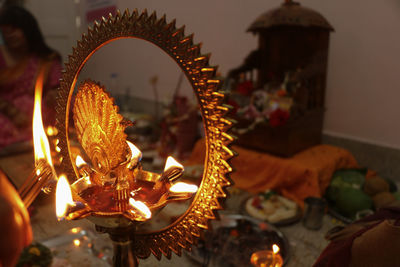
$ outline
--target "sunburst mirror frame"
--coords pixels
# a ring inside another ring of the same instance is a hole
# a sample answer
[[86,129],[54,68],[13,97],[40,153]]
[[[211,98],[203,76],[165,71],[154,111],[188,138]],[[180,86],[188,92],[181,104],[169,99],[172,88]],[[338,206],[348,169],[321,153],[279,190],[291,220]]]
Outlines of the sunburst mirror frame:
[[230,108],[223,104],[224,93],[219,91],[221,83],[216,77],[216,67],[209,66],[209,54],[205,55],[200,53],[201,44],[193,44],[193,34],[186,36],[184,32],[184,26],[176,29],[175,20],[167,24],[165,15],[158,19],[155,12],[149,16],[146,9],[140,14],[136,9],[131,13],[127,10],[122,14],[118,11],[114,17],[103,18],[101,22],[95,22],[93,27],[89,29],[87,34],[83,34],[81,39],[73,49],[72,55],[70,55],[61,79],[57,109],[57,127],[59,131],[58,137],[60,141],[59,145],[63,159],[61,166],[68,177],[78,177],[75,168],[72,163],[69,136],[69,119],[71,100],[78,76],[84,65],[95,52],[103,46],[118,39],[135,38],[147,41],[159,47],[175,61],[185,74],[192,86],[198,101],[204,124],[206,153],[203,176],[199,189],[187,211],[173,223],[165,228],[154,232],[135,233],[133,244],[136,258],[144,259],[153,254],[159,261],[164,254],[169,260],[172,252],[180,256],[183,249],[191,251],[191,245],[196,243],[202,232],[210,227],[210,221],[218,217],[217,210],[223,209],[221,201],[227,197],[226,188],[232,184],[228,174],[232,172],[230,160],[235,154],[229,147],[234,139],[231,135],[227,133],[234,123],[225,117]]

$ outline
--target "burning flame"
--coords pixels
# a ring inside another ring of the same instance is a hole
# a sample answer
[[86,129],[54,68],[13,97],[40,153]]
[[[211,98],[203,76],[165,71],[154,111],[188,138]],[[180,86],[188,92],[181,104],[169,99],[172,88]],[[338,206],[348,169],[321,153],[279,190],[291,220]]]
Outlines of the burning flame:
[[132,143],[128,141],[126,141],[131,151],[131,158],[136,158],[140,159],[142,155],[141,151]]
[[129,204],[134,208],[140,212],[142,216],[143,215],[146,219],[152,218],[151,217],[152,214],[150,210],[143,202],[134,200],[135,199],[131,198],[129,200]]
[[279,253],[280,249],[278,245],[274,244],[272,246],[273,254],[275,254]]
[[73,242],[76,247],[79,247],[81,243],[82,242],[78,239],[74,239]]
[[56,192],[56,214],[57,218],[61,219],[65,216],[67,211],[68,205],[73,205],[74,203],[72,197],[71,189],[67,179],[65,175],[61,175],[57,183]]
[[35,88],[34,108],[33,117],[33,124],[32,128],[33,132],[34,152],[35,156],[35,163],[37,164],[40,159],[46,159],[50,166],[53,166],[51,158],[49,142],[48,140],[43,126],[41,108],[41,101],[42,97],[43,83],[44,71],[41,71],[36,81]]
[[126,141],[129,147],[131,152],[131,156],[129,164],[127,164],[127,168],[129,169],[137,166],[142,157],[142,152],[132,143],[128,141]]
[[58,132],[57,128],[56,128],[53,126],[48,126],[46,130],[48,136],[53,136],[57,134]]
[[84,165],[88,165],[87,164],[80,155],[77,155],[75,162],[76,166],[79,168]]
[[79,227],[75,227],[71,229],[71,232],[74,234],[76,234],[81,231],[81,228]]
[[183,182],[179,182],[171,186],[169,190],[172,192],[177,193],[193,193],[197,192],[198,188],[196,185],[188,184]]
[[169,156],[166,161],[165,167],[164,168],[164,172],[170,168],[173,167],[178,167],[184,169],[183,165],[182,165],[178,162],[171,156]]

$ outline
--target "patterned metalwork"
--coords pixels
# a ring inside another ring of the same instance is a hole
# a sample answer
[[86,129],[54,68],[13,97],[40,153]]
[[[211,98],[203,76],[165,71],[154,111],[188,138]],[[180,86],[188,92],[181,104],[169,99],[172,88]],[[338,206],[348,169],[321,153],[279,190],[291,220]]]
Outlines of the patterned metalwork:
[[227,197],[226,187],[232,184],[228,176],[233,171],[229,161],[236,154],[228,147],[234,138],[226,132],[232,127],[233,122],[225,117],[229,110],[228,106],[223,105],[224,93],[219,91],[221,81],[215,78],[216,67],[209,66],[209,55],[201,55],[200,50],[201,44],[193,44],[193,34],[186,36],[184,32],[184,26],[176,29],[175,20],[167,24],[165,15],[158,20],[155,12],[149,15],[145,9],[140,15],[136,9],[130,14],[128,10],[122,14],[118,12],[116,16],[95,23],[76,45],[65,66],[60,88],[57,111],[57,127],[60,131],[58,135],[63,160],[61,166],[69,177],[77,177],[77,171],[72,163],[68,133],[71,98],[78,76],[85,63],[93,53],[109,42],[124,38],[136,38],[148,41],[156,45],[173,58],[189,80],[197,97],[204,124],[206,144],[206,150],[205,169],[200,187],[189,209],[178,219],[168,227],[155,232],[143,233],[136,233],[133,243],[135,253],[138,258],[146,258],[153,254],[160,260],[164,254],[167,258],[171,258],[171,252],[181,255],[182,248],[189,250],[200,235],[202,230],[209,228],[209,220],[217,219],[217,210],[222,209],[221,200]]
[[127,136],[124,131],[127,125],[122,124],[124,119],[118,112],[118,107],[114,105],[113,100],[104,90],[101,86],[91,81],[85,81],[80,87],[75,99],[73,110],[74,125],[76,129],[78,140],[91,160],[96,172],[105,175],[115,168],[127,159],[128,147],[126,140]]

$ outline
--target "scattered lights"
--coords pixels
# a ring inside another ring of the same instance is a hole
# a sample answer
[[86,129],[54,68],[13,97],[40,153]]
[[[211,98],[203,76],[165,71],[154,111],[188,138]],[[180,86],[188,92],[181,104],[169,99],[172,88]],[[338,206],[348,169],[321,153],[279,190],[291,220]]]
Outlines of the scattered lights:
[[79,247],[81,243],[82,242],[78,239],[74,239],[73,242],[76,247]]

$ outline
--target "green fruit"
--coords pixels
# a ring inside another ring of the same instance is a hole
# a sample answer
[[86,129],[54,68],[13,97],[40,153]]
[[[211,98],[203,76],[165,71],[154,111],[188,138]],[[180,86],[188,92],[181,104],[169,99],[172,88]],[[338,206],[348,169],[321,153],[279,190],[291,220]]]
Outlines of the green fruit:
[[363,210],[372,209],[373,203],[372,199],[366,194],[361,190],[350,187],[345,187],[340,189],[337,196],[336,205],[335,205],[338,212],[345,216],[350,218],[354,218],[357,212]]
[[334,202],[337,200],[338,195],[342,188],[348,187],[352,188],[361,189],[365,181],[365,173],[364,169],[343,169],[341,170],[337,170],[333,175],[329,187],[327,188],[325,196],[329,201]]
[[341,170],[337,170],[333,175],[331,184],[343,185],[347,185],[352,187],[361,188],[363,185],[365,181],[365,169],[343,169]]

